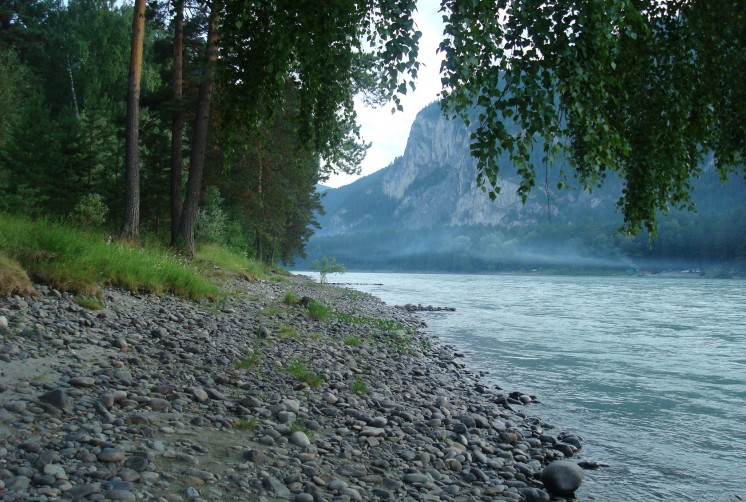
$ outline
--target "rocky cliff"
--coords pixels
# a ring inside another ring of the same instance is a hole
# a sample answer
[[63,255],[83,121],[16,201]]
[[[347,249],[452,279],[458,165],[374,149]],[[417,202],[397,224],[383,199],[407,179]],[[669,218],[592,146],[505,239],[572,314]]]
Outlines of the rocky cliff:
[[468,129],[461,120],[446,120],[437,103],[433,103],[419,113],[412,127],[404,153],[385,168],[348,186],[327,190],[323,202],[326,214],[319,218],[321,228],[308,243],[308,257],[334,256],[350,267],[361,269],[484,271],[534,268],[545,266],[590,266],[600,263],[622,269],[636,268],[646,261],[654,269],[698,267],[715,262],[746,269],[746,185],[740,177],[722,185],[712,165],[706,167],[700,180],[693,180],[693,196],[698,212],[674,211],[667,215],[659,215],[659,236],[652,240],[644,231],[635,240],[617,233],[623,221],[616,204],[623,189],[623,182],[612,173],[607,176],[602,187],[585,192],[576,187],[557,189],[559,165],[542,165],[540,147],[532,160],[537,167],[536,184],[524,205],[516,194],[520,179],[507,161],[502,162],[498,181],[502,190],[494,202],[476,186],[476,163],[470,154]]
[[433,103],[419,113],[412,127],[404,154],[384,169],[349,186],[328,190],[324,202],[327,214],[320,219],[322,226],[318,236],[340,235],[381,229],[393,226],[402,229],[417,229],[444,226],[468,226],[481,225],[507,227],[518,226],[571,215],[570,206],[581,204],[594,208],[617,199],[619,190],[607,190],[604,196],[593,196],[574,190],[551,190],[548,196],[543,186],[556,187],[556,173],[552,170],[536,175],[538,184],[525,206],[516,194],[519,180],[507,163],[501,170],[501,192],[494,202],[476,184],[476,163],[470,154],[468,129],[461,120],[448,120],[441,111],[437,103]]

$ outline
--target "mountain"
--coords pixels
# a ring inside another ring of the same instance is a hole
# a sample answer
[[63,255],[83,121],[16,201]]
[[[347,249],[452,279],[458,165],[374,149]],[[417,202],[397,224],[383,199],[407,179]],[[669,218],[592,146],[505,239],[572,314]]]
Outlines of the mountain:
[[[350,185],[336,189],[327,189],[322,200],[326,213],[318,217],[321,227],[306,247],[311,258],[333,255],[351,268],[410,270],[483,271],[543,267],[635,268],[642,263],[670,261],[671,266],[699,266],[714,262],[740,266],[746,263],[746,186],[741,179],[722,185],[711,166],[695,184],[693,194],[699,213],[674,211],[661,219],[659,236],[648,245],[647,235],[632,240],[616,233],[623,220],[615,207],[624,184],[614,175],[609,175],[602,186],[589,193],[576,188],[556,189],[559,178],[554,165],[537,174],[536,185],[524,205],[516,194],[520,179],[506,160],[502,159],[499,183],[502,191],[493,202],[476,184],[476,163],[469,153],[469,130],[462,121],[446,119],[436,102],[419,112],[412,126],[405,151],[387,167]],[[541,154],[539,147],[533,160],[540,166]]]

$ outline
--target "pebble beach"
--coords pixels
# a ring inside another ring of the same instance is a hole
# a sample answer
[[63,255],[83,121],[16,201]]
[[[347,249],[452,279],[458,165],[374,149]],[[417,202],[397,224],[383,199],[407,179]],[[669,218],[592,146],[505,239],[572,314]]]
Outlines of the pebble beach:
[[[43,500],[188,501],[236,500],[349,501],[374,500],[453,501],[493,500],[562,501],[578,487],[584,475],[575,458],[583,439],[535,417],[542,412],[535,397],[484,383],[482,376],[469,371],[462,355],[430,334],[414,309],[387,305],[374,297],[350,289],[317,284],[305,277],[291,276],[275,281],[250,281],[235,277],[226,286],[232,293],[217,305],[106,288],[101,311],[81,307],[74,296],[37,284],[37,296],[0,299],[0,498],[4,501]],[[326,306],[325,316],[311,315],[310,303]]]

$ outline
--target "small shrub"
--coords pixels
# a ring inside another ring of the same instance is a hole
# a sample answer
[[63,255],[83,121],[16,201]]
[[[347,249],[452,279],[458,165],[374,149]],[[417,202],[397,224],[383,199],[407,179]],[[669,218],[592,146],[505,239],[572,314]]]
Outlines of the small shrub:
[[309,303],[308,308],[310,316],[315,320],[320,320],[328,318],[331,314],[331,310],[323,304],[314,300]]
[[363,344],[362,340],[358,337],[354,336],[349,336],[344,339],[344,343],[347,345],[354,347],[359,347]]
[[246,370],[250,369],[255,366],[259,363],[261,357],[258,351],[255,348],[252,352],[241,359],[233,363],[233,367],[237,369],[242,369]]
[[307,384],[312,387],[319,387],[323,382],[323,376],[310,370],[305,362],[296,358],[291,361],[285,368],[286,372],[297,379]]
[[254,417],[250,419],[241,419],[237,420],[234,426],[237,429],[248,431],[250,431],[256,428],[258,424],[258,419]]
[[94,193],[83,196],[73,209],[69,216],[70,221],[75,225],[86,228],[100,226],[105,222],[108,209],[102,196]]
[[211,186],[204,191],[202,207],[198,209],[196,222],[195,237],[203,242],[218,243],[224,243],[227,223],[228,218],[222,208],[223,199],[217,187]]
[[294,327],[286,325],[282,325],[279,330],[279,334],[280,338],[291,338],[300,339],[300,336],[298,332]]
[[299,301],[299,298],[292,291],[288,291],[285,295],[283,302],[287,305],[293,306],[298,305]]
[[30,295],[36,293],[28,276],[19,263],[11,259],[0,253],[0,297],[9,297],[14,294],[25,295]]
[[291,433],[298,432],[303,432],[309,439],[313,440],[313,432],[307,427],[305,425],[302,421],[295,421],[290,427]]
[[370,394],[371,390],[365,381],[360,378],[356,378],[352,381],[350,389],[354,392],[360,394]]
[[345,269],[344,265],[336,263],[336,258],[333,256],[329,258],[325,256],[320,259],[312,262],[313,270],[319,272],[319,282],[323,284],[326,283],[328,274],[345,274]]

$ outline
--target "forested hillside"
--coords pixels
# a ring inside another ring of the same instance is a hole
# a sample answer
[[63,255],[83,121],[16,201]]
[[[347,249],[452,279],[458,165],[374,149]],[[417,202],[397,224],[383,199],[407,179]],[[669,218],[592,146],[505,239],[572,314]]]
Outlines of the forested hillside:
[[570,182],[557,189],[557,166],[548,166],[546,171],[537,175],[539,186],[524,201],[515,193],[521,179],[510,167],[509,159],[502,159],[500,181],[503,191],[493,200],[475,186],[476,161],[469,154],[468,129],[461,120],[446,120],[435,102],[423,110],[414,122],[405,152],[388,167],[349,186],[324,191],[325,214],[319,217],[321,228],[309,242],[309,256],[334,256],[350,268],[472,272],[483,271],[547,269],[559,270],[644,268],[650,270],[710,268],[743,270],[746,266],[746,184],[738,177],[723,184],[709,159],[700,177],[692,182],[692,200],[697,211],[677,210],[658,215],[658,233],[629,236],[619,232],[622,219],[616,204],[625,187],[620,179],[612,174],[589,194]]
[[[103,226],[111,235],[136,244],[142,239],[169,244],[192,257],[195,241],[222,243],[265,262],[290,262],[304,251],[305,244],[316,225],[315,212],[321,208],[315,185],[334,171],[355,172],[366,148],[359,135],[351,97],[364,92],[371,101],[383,103],[394,97],[417,60],[413,24],[397,22],[398,33],[389,28],[394,16],[411,15],[412,7],[370,11],[345,4],[332,15],[313,6],[188,0],[135,0],[134,5],[110,0],[27,0],[0,2],[0,211],[35,218],[42,217],[81,226]],[[359,51],[360,44],[371,29],[382,42],[397,40],[396,49]]]

